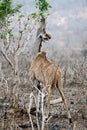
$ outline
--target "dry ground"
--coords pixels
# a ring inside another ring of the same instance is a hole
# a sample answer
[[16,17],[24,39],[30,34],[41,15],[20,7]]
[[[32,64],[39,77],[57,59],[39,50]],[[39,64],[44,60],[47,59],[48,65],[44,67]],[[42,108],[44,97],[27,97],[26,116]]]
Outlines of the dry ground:
[[[67,117],[67,114],[65,109],[63,103],[55,104],[56,105],[51,105],[50,110],[50,115],[52,116],[46,125],[45,129],[48,130],[72,130],[73,127],[73,130],[87,130],[87,87],[85,86],[74,85],[70,86],[70,85],[65,87],[65,95],[68,101],[69,107],[70,105],[70,110],[73,120],[73,124],[69,125]],[[27,103],[30,91],[29,85],[28,84],[21,86],[20,85],[19,103],[19,107],[18,109],[14,109],[12,106],[11,101],[12,103],[12,95],[10,92],[9,95],[6,95],[5,90],[5,88],[0,88],[0,130],[31,130],[31,127],[28,115],[23,105]],[[58,92],[54,92],[52,96],[53,99],[60,97],[59,93]],[[36,122],[35,119],[36,119],[34,115],[32,115],[32,118],[34,122],[35,130],[37,130]],[[41,120],[40,123],[41,125]]]

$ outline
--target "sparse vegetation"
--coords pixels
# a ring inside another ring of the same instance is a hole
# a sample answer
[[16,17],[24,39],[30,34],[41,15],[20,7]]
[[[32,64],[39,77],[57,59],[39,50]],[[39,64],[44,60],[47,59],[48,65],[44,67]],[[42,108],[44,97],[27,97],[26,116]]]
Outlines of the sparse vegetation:
[[[87,90],[87,47],[86,42],[83,44],[82,49],[78,54],[77,50],[76,50],[66,56],[66,52],[62,50],[58,50],[58,51],[53,53],[52,52],[53,56],[48,54],[48,58],[60,66],[62,70],[63,74],[62,76],[63,80],[63,84],[65,92],[64,93],[69,104],[70,108],[71,115],[73,119],[72,125],[69,125],[68,122],[66,111],[62,102],[57,104],[51,105],[49,112],[49,118],[47,122],[45,122],[43,117],[44,113],[44,105],[46,105],[45,95],[43,93],[44,90],[40,91],[39,89],[36,91],[39,91],[41,95],[41,101],[42,109],[40,114],[36,110],[38,106],[37,105],[35,93],[32,94],[32,88],[29,81],[29,69],[31,62],[31,60],[35,58],[36,54],[42,49],[42,45],[52,37],[47,33],[46,26],[46,20],[49,15],[49,10],[51,6],[47,0],[35,0],[35,5],[38,13],[34,13],[26,15],[21,12],[21,7],[25,5],[18,4],[14,7],[12,6],[13,2],[12,0],[1,0],[0,3],[0,130],[27,130],[53,130],[57,129],[60,130],[64,129],[69,130],[67,129],[80,130],[86,130],[87,128]],[[61,96],[56,92],[51,95],[52,100],[56,99]],[[29,48],[28,44],[32,45],[33,49]],[[32,96],[34,100],[33,103],[29,101],[32,101],[31,98]],[[32,106],[31,110],[28,109],[33,105]],[[38,22],[38,28],[36,27]],[[34,89],[37,89],[36,85]],[[30,51],[32,52],[30,56]],[[48,43],[50,47],[50,43]],[[29,106],[30,103],[30,107]]]

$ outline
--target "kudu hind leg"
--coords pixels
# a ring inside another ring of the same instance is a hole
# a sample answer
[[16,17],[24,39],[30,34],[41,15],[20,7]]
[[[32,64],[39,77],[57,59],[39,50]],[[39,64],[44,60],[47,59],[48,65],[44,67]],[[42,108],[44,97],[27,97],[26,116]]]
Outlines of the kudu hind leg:
[[70,113],[67,101],[63,91],[63,87],[58,87],[58,89],[62,98],[63,101],[66,109],[67,111],[68,117],[70,124],[72,122]]
[[50,105],[50,101],[51,91],[51,86],[49,86],[48,90],[47,101],[46,114],[46,121],[48,118]]

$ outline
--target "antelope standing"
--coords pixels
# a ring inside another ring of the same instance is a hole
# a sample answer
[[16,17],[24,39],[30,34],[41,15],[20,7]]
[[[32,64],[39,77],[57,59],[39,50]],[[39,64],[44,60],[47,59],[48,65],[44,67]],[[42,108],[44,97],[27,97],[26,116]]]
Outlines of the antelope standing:
[[46,116],[45,114],[46,118],[48,118],[50,103],[50,98],[52,91],[56,89],[57,88],[62,98],[62,99],[64,102],[65,107],[67,111],[69,121],[71,122],[71,117],[68,106],[63,90],[62,81],[62,76],[60,67],[47,59],[46,54],[47,53],[43,51],[39,53],[38,53],[34,61],[32,62],[29,70],[30,80],[31,85],[33,85],[37,80],[37,84],[38,82],[37,87],[40,86],[41,83],[43,87],[44,85],[46,88],[47,94],[48,92],[47,98]]

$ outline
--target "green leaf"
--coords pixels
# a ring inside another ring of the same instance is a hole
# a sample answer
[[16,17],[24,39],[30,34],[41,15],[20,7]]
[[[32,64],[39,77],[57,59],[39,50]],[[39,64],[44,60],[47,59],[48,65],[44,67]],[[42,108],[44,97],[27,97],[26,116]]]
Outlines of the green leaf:
[[[47,17],[49,13],[48,12],[49,12],[49,8],[53,7],[46,1],[48,0],[35,0],[36,2],[35,1],[36,7],[38,10],[37,17],[39,14],[39,18],[43,19],[42,18],[44,17],[45,19],[45,15]],[[47,16],[46,14],[47,13]]]
[[19,15],[19,17],[20,19],[24,17],[24,15]]
[[35,13],[33,13],[31,14],[32,18],[36,18],[37,14]]
[[[8,29],[12,27],[10,26],[12,22],[10,18],[12,15],[13,17],[15,13],[16,14],[18,12],[20,12],[20,10],[23,5],[21,4],[17,4],[14,8],[12,5],[12,0],[4,0],[0,1],[0,38],[4,39],[4,41],[7,41],[7,39],[13,37],[13,31],[14,30]],[[20,15],[19,18],[22,19],[20,18],[24,17],[24,15]]]

